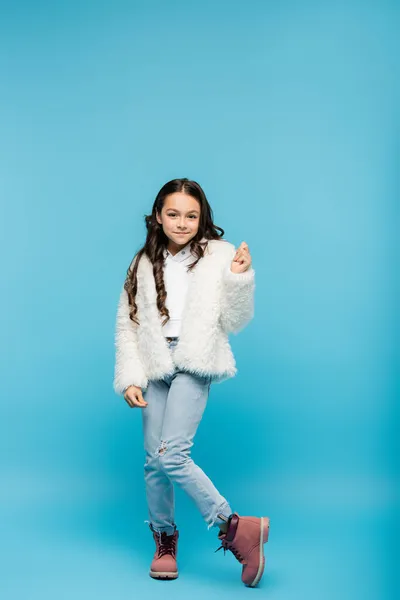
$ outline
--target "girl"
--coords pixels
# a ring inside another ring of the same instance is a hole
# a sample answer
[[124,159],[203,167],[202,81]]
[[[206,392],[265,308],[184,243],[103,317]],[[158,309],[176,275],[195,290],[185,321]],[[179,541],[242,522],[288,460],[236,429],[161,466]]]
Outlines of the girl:
[[212,211],[204,192],[198,183],[185,178],[170,181],[161,188],[155,200],[151,215],[145,217],[147,237],[143,248],[137,252],[127,272],[118,305],[115,337],[116,353],[114,391],[123,396],[130,407],[141,408],[145,455],[144,475],[150,527],[157,547],[150,568],[150,577],[170,580],[178,576],[177,559],[178,530],[174,519],[174,483],[184,489],[196,504],[209,527],[219,527],[220,549],[230,550],[242,565],[242,582],[253,588],[261,580],[265,564],[263,545],[268,539],[269,517],[244,517],[235,512],[206,475],[192,460],[190,451],[208,399],[211,383],[224,381],[237,373],[235,362],[227,334],[241,330],[254,316],[254,271],[248,246],[244,241],[236,251],[234,245],[222,239],[224,231],[213,224]]

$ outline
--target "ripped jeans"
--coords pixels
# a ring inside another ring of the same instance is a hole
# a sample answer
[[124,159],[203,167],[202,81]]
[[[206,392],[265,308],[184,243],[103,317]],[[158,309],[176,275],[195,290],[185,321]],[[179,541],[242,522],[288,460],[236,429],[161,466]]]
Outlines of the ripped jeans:
[[[211,378],[177,370],[174,374],[159,380],[150,380],[147,389],[143,391],[143,396],[149,405],[141,410],[146,458],[144,467],[146,494],[151,528],[158,533],[165,531],[170,536],[176,529],[174,515],[174,483],[183,489],[193,500],[210,528],[226,521],[232,513],[230,506],[203,471],[193,461],[190,455],[190,450],[193,445],[193,440],[207,403],[211,382]],[[178,340],[167,341],[172,355]]]

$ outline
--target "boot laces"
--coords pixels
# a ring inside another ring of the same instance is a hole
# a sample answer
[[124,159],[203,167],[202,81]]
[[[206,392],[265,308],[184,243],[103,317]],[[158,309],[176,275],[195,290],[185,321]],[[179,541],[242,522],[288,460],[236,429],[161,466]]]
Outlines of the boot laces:
[[160,557],[166,554],[170,554],[175,557],[176,549],[176,539],[174,534],[167,536],[166,532],[162,532],[161,536],[159,537],[160,543],[159,547],[158,556]]
[[222,539],[221,542],[221,546],[214,551],[216,552],[222,549],[224,550],[224,554],[225,556],[227,550],[230,550],[238,561],[242,564],[244,562],[244,558],[233,544],[228,542],[224,539]]

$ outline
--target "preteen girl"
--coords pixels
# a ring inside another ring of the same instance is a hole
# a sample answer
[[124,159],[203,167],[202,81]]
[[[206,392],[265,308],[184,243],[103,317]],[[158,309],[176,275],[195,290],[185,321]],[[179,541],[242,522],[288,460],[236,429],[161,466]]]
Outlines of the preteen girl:
[[211,384],[233,377],[237,371],[227,334],[240,331],[252,318],[254,313],[254,271],[248,246],[244,241],[238,248],[223,239],[224,231],[213,223],[212,211],[204,192],[198,183],[185,178],[170,181],[161,188],[154,202],[151,215],[145,217],[147,232],[145,244],[137,253],[129,266],[118,304],[115,339],[116,351],[114,390],[125,399],[129,407],[142,409],[142,417],[145,457],[144,474],[150,526],[156,546],[150,569],[150,576],[159,579],[170,579],[178,577],[177,556],[178,533],[174,511],[174,484],[180,486],[193,499],[209,528],[218,526],[219,549],[230,550],[242,565],[242,580],[245,585],[255,587],[261,579],[265,564],[263,545],[268,539],[269,517],[239,516],[191,457],[191,447],[206,406]]

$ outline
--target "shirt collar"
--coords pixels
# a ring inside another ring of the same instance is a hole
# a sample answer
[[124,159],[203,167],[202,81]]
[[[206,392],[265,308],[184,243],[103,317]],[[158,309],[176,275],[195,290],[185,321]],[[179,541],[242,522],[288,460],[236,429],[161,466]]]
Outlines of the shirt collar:
[[[191,242],[190,242],[180,250],[177,254],[173,255],[166,249],[164,251],[164,257],[168,258],[176,262],[181,262],[185,260],[190,256],[194,257],[196,258],[192,251],[191,250],[190,245],[191,247]],[[203,237],[201,241],[201,242],[205,242],[206,238]]]

